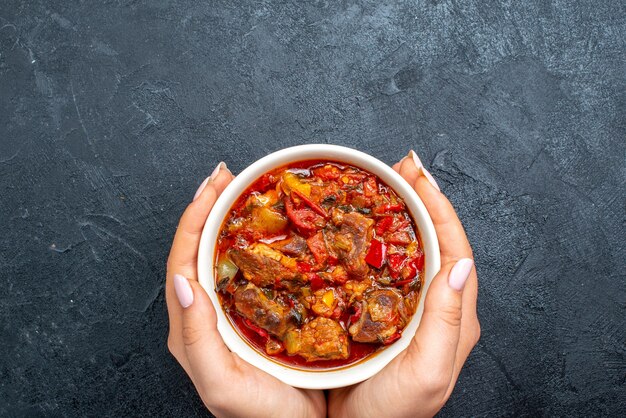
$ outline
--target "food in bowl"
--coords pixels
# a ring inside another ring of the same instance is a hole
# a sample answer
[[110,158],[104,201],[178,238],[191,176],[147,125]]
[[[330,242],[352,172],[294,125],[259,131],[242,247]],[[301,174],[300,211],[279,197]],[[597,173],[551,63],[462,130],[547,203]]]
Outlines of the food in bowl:
[[254,348],[278,362],[301,368],[334,368],[353,364],[393,344],[399,338],[416,310],[424,281],[424,253],[418,229],[403,200],[377,176],[365,170],[348,164],[323,160],[309,160],[290,164],[267,172],[250,185],[236,200],[222,224],[215,249],[215,284],[220,303],[230,321]]

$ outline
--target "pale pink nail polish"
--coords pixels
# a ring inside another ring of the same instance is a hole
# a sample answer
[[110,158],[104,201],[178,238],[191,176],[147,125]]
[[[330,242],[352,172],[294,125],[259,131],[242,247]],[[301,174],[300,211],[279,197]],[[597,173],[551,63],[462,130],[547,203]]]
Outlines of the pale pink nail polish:
[[209,176],[203,181],[197,190],[194,196],[193,201],[194,201],[200,196],[202,192],[206,187],[209,181],[212,181],[212,178]]
[[224,162],[220,162],[216,167],[210,176],[211,179],[214,180],[216,179],[221,169],[227,169],[227,167],[225,163]]
[[409,155],[412,159],[417,169],[418,169],[424,166],[423,165],[421,161],[417,155],[413,150],[410,150]]
[[473,266],[473,260],[468,258],[464,258],[457,261],[450,271],[448,281],[450,287],[454,289],[459,291],[463,289],[466,282],[469,277],[471,271]]
[[193,200],[195,201],[201,194],[206,187],[208,183],[215,180],[219,173],[221,169],[227,169],[227,167],[225,163],[224,162],[220,162],[215,168],[209,177],[206,178],[201,184],[197,190],[194,196]]
[[434,188],[438,191],[440,191],[440,188],[437,183],[433,176],[432,176],[426,168],[422,166],[421,169],[422,172],[425,177]]
[[175,274],[173,278],[175,291],[179,301],[180,305],[184,308],[191,306],[194,298],[192,289],[187,278],[179,274]]

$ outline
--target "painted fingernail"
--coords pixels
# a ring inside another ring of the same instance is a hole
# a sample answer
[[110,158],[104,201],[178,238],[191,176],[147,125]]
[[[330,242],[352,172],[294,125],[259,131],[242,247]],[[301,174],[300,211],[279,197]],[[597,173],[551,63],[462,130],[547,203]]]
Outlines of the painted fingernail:
[[212,179],[210,176],[203,181],[197,190],[195,194],[193,199],[194,201],[200,196],[202,192],[206,187],[209,182],[213,180]]
[[201,184],[197,190],[195,194],[193,199],[194,201],[201,195],[203,191],[209,183],[210,182],[214,181],[218,175],[221,169],[227,169],[227,167],[225,163],[224,162],[220,162],[213,171],[210,176],[205,179]]
[[440,191],[440,188],[437,183],[433,176],[432,176],[426,168],[422,166],[420,169],[422,173],[424,176],[434,188],[438,191]]
[[448,282],[450,287],[458,291],[462,290],[469,276],[473,266],[473,260],[468,258],[464,258],[457,261],[455,265],[452,268],[449,275]]
[[418,169],[424,166],[423,165],[421,161],[417,155],[413,150],[410,150],[409,155],[412,159],[417,169]]
[[194,298],[192,289],[187,278],[179,274],[175,274],[173,278],[175,291],[179,301],[180,305],[184,308],[191,306]]
[[216,167],[210,176],[211,179],[214,180],[216,179],[221,169],[227,169],[227,167],[225,163],[224,162],[220,162]]

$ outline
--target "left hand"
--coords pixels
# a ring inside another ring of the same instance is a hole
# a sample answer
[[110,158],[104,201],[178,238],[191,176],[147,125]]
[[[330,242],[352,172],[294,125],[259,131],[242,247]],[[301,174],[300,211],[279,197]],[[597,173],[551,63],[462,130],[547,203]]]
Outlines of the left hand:
[[451,394],[462,367],[470,352],[477,342],[480,334],[480,328],[476,312],[477,286],[477,274],[472,262],[472,251],[462,226],[451,204],[441,192],[434,179],[423,167],[415,154],[411,151],[410,156],[392,167],[412,185],[425,205],[433,221],[440,247],[442,266],[429,287],[425,302],[423,315],[415,336],[407,349],[401,353],[378,374],[360,384],[330,391],[328,403],[330,417],[426,417],[435,415],[443,406]]
[[168,345],[170,351],[188,374],[207,408],[216,416],[242,417],[257,416],[291,416],[305,417],[326,415],[326,401],[322,391],[296,389],[243,361],[226,347],[217,329],[217,320],[215,310],[207,294],[197,281],[197,259],[201,233],[207,218],[217,198],[234,177],[224,164],[220,164],[211,177],[205,181],[181,217],[167,263],[166,297],[170,326]]

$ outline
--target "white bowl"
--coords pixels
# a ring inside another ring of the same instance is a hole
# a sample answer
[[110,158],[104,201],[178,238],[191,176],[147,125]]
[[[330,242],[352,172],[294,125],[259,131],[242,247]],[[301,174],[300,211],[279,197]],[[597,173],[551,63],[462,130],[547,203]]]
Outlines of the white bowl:
[[[225,343],[231,351],[239,355],[242,359],[291,386],[309,389],[329,389],[347,386],[358,383],[375,375],[408,346],[420,322],[422,316],[425,296],[433,278],[440,268],[440,255],[437,237],[430,217],[424,205],[412,187],[398,174],[387,165],[375,158],[362,152],[346,147],[322,144],[312,144],[292,147],[277,151],[255,162],[239,174],[226,188],[216,202],[207,220],[202,233],[198,257],[198,267],[199,281],[210,297],[216,310],[218,329]],[[405,202],[416,223],[420,233],[425,254],[425,278],[417,311],[405,328],[400,339],[381,351],[356,363],[340,368],[323,370],[298,369],[294,366],[287,366],[270,359],[249,345],[229,321],[220,305],[215,289],[214,274],[214,257],[216,241],[222,224],[234,203],[250,184],[267,172],[294,162],[304,160],[326,160],[346,163],[367,170],[380,178],[396,192]]]

